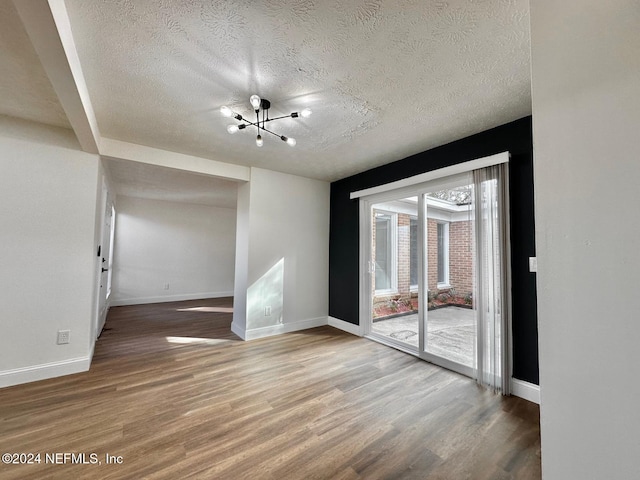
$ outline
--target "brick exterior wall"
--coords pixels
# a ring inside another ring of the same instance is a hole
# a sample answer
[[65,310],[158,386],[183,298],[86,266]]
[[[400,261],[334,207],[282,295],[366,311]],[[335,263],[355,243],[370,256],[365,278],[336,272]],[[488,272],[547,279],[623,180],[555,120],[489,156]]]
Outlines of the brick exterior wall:
[[398,229],[397,232],[398,254],[397,258],[398,280],[398,293],[402,295],[410,294],[410,216],[406,214],[397,214]]
[[428,281],[428,290],[432,292],[437,292],[437,277],[438,279],[437,270],[438,249],[437,234],[437,222],[435,220],[427,218],[427,249]]
[[449,277],[451,287],[455,289],[457,295],[463,296],[469,293],[473,292],[473,252],[474,248],[471,243],[473,240],[473,222],[466,221],[460,222],[452,222],[449,226]]
[[[449,222],[449,286],[455,290],[457,295],[464,296],[473,291],[473,247],[470,243],[473,239],[473,223],[468,221]],[[416,297],[417,293],[411,293],[410,284],[410,216],[406,214],[397,214],[397,293],[378,296],[374,298],[374,303],[383,302],[399,296],[403,298]],[[437,227],[438,222],[433,219],[427,219],[427,252],[429,269],[428,274],[428,289],[432,292],[438,292],[437,281],[438,275],[437,268],[438,250]],[[372,238],[372,246],[375,246],[375,229],[373,227]],[[372,280],[372,288],[375,292],[375,274]],[[375,261],[375,248],[372,248],[372,255]],[[372,222],[375,226],[375,217]]]

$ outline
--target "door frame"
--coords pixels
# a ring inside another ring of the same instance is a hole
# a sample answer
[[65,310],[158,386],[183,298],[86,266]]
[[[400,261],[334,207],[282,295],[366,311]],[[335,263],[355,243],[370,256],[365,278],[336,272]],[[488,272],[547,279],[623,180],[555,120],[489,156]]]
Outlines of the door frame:
[[[425,247],[424,236],[426,229],[424,224],[426,216],[423,194],[438,188],[438,184],[449,183],[457,177],[470,174],[472,170],[509,162],[509,151],[435,170],[397,181],[351,193],[350,198],[359,200],[359,322],[362,328],[363,336],[410,354],[437,365],[470,377],[475,379],[475,367],[470,367],[424,351],[424,334],[425,318],[424,287],[427,273],[423,259]],[[372,332],[372,276],[374,272],[371,260],[372,256],[371,234],[372,230],[372,208],[374,204],[404,198],[418,195],[418,273],[420,282],[418,290],[419,308],[418,315],[419,339],[418,350],[406,344]],[[511,308],[511,257],[507,254],[505,266],[508,288],[505,293],[509,315],[508,338],[508,349],[512,349]],[[508,376],[512,375],[512,352],[508,351]],[[510,254],[510,234],[506,232],[506,251]],[[510,225],[507,208],[507,225]]]
[[[99,240],[96,265],[96,284],[95,311],[93,329],[93,342],[99,337],[106,321],[106,316],[110,306],[110,295],[107,295],[108,291],[109,274],[111,274],[112,265],[108,265],[113,258],[114,237],[112,233],[114,227],[115,217],[114,213],[115,205],[111,196],[106,178],[103,175],[100,204],[99,219],[100,224],[98,242]],[[110,229],[108,231],[105,224],[106,220],[109,215],[111,215]],[[108,251],[108,258],[104,257],[105,253],[105,244],[109,244]],[[106,266],[108,271],[102,273],[102,268]],[[104,288],[102,285],[104,277]],[[101,259],[105,258],[105,263]]]

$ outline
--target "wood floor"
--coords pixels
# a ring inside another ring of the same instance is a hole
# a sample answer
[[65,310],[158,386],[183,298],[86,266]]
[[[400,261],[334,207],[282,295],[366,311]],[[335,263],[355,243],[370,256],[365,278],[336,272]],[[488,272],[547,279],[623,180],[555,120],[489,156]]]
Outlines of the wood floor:
[[[90,372],[0,390],[0,453],[41,453],[41,464],[0,466],[0,479],[13,479],[265,479],[540,479],[539,413],[537,405],[514,397],[504,398],[479,389],[472,380],[368,340],[327,327],[242,343],[230,330],[229,299],[111,308],[104,332],[97,344]],[[100,464],[61,463],[64,457],[49,457],[60,464],[45,463],[45,453],[86,453],[85,461],[99,460]],[[106,454],[122,457],[122,464],[106,464]]]

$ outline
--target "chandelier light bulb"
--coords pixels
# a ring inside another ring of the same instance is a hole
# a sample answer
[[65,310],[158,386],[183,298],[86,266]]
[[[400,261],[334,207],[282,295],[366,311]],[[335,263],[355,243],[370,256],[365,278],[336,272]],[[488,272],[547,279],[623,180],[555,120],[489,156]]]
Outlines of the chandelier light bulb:
[[264,142],[260,134],[258,134],[256,138],[256,144],[258,147],[262,147]]
[[301,111],[301,116],[305,118],[309,117],[312,113],[312,110],[308,108],[306,108]]
[[254,109],[257,110],[259,109],[261,102],[261,100],[259,96],[257,95],[252,95],[250,98],[250,102]]
[[297,142],[296,141],[294,138],[290,138],[285,136],[280,136],[281,140],[282,140],[292,147],[296,145]]
[[236,125],[231,124],[233,125],[228,125],[227,129],[228,133],[233,134],[239,131],[239,127],[240,126]]
[[233,115],[233,111],[228,107],[226,106],[222,106],[220,110],[221,114],[225,117],[230,117]]

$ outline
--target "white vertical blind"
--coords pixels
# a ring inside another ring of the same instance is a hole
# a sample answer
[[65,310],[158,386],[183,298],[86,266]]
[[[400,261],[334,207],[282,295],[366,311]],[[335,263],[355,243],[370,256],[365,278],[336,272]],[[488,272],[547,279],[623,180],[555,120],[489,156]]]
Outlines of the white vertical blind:
[[476,215],[475,225],[477,246],[476,283],[475,299],[477,312],[477,342],[476,375],[478,382],[504,394],[509,394],[509,362],[508,333],[509,318],[506,265],[507,243],[506,237],[508,204],[506,188],[507,164],[500,164],[473,171],[474,183],[474,199]]

